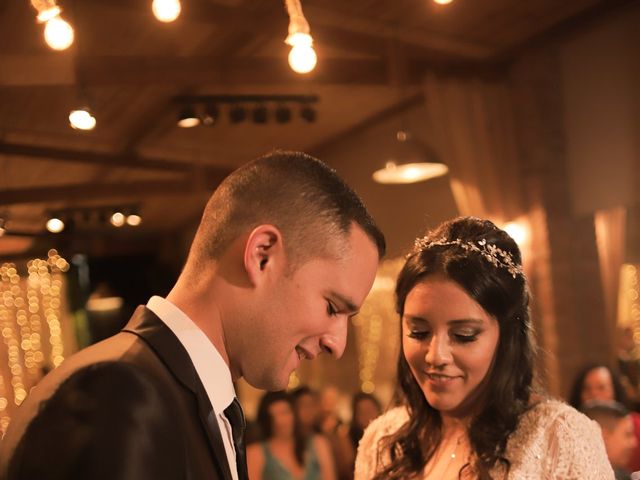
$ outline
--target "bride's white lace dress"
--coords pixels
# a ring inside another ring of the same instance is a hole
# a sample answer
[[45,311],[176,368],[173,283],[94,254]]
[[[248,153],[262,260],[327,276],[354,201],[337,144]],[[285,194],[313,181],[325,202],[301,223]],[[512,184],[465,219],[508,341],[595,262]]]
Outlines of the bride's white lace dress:
[[[508,480],[614,480],[614,473],[608,461],[599,425],[563,402],[548,400],[536,405],[521,417],[518,428],[509,438],[505,455],[511,463]],[[368,427],[359,445],[355,469],[355,480],[370,480],[383,467],[377,463],[378,455],[378,443],[381,438],[394,432],[409,419],[405,407],[396,407],[375,420]],[[497,479],[505,478],[502,471],[497,469],[492,476]],[[382,463],[388,462],[388,456],[382,455]]]

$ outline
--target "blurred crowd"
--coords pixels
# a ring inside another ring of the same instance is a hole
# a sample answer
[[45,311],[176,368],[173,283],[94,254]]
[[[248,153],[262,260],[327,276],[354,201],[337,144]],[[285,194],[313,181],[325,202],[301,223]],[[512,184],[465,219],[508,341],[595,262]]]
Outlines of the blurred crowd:
[[330,386],[319,393],[305,385],[290,392],[269,392],[263,395],[259,403],[255,421],[247,427],[247,457],[249,476],[252,480],[285,480],[294,478],[308,480],[352,480],[357,447],[365,429],[371,421],[383,412],[382,404],[374,395],[361,392],[352,396],[350,418],[348,422],[341,418],[337,409],[337,390]]
[[[249,444],[247,455],[249,472],[251,480],[352,480],[358,444],[368,424],[386,409],[374,394],[359,392],[352,396],[350,411],[346,419],[338,413],[338,390],[331,386],[317,392],[306,385],[289,392],[270,392],[263,395],[260,401],[255,421],[249,425],[247,440]],[[573,381],[568,402],[600,425],[607,453],[618,480],[630,480],[632,472],[640,471],[640,366],[631,329],[623,329],[616,364],[612,365],[597,363],[585,365]]]

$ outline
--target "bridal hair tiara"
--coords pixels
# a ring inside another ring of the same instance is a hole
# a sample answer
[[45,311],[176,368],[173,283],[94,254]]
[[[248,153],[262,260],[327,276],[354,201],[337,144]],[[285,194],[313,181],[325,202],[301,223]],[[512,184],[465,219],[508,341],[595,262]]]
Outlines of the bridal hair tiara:
[[522,266],[517,264],[514,260],[511,254],[491,243],[487,243],[485,239],[478,240],[477,242],[467,241],[463,241],[458,238],[454,240],[447,240],[443,238],[431,241],[427,237],[423,237],[416,240],[414,244],[415,251],[419,251],[427,249],[434,246],[449,246],[456,245],[467,251],[477,252],[479,254],[495,267],[505,268],[515,279],[517,275],[524,276]]

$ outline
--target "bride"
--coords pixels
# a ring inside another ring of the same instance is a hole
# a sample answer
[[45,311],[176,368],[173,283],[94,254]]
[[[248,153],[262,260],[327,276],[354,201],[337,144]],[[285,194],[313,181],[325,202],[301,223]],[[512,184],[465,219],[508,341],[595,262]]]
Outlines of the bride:
[[417,241],[398,278],[396,292],[402,339],[398,367],[398,405],[370,424],[359,446],[355,474],[355,480],[432,479],[442,480],[457,479],[581,479],[606,480],[614,478],[597,425],[567,404],[532,393],[534,350],[529,312],[529,294],[518,247],[508,235],[489,221],[468,217],[447,222]]

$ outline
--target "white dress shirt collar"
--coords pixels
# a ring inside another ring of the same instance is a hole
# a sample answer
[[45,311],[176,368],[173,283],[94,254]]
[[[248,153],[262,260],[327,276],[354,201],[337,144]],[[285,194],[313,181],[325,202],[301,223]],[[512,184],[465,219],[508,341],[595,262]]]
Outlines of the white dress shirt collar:
[[197,325],[183,312],[168,300],[158,296],[153,296],[147,304],[147,308],[157,315],[173,332],[187,351],[209,398],[216,414],[222,414],[231,403],[236,395],[229,368],[216,348]]

